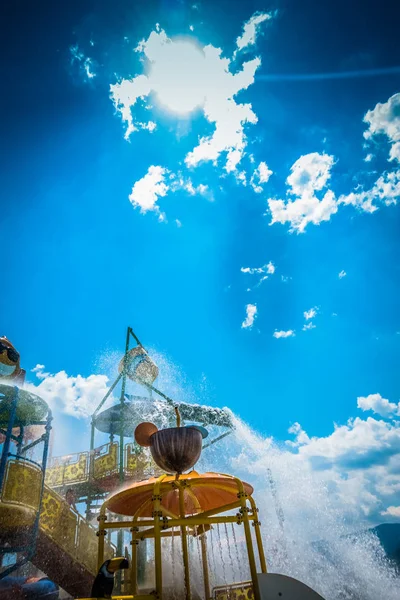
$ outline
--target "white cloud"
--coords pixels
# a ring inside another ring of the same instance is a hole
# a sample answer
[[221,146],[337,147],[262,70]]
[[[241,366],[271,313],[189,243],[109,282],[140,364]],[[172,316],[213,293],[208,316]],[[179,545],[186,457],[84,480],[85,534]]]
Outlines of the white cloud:
[[400,422],[391,423],[369,417],[365,420],[358,418],[348,420],[347,424],[340,426],[336,425],[333,433],[325,437],[312,437],[307,445],[301,447],[299,452],[313,462],[314,466],[318,468],[344,467],[349,469],[368,468],[373,465],[388,463],[391,457],[400,452]]
[[389,159],[390,161],[397,160],[400,164],[400,142],[396,142],[398,143],[394,143],[391,147],[389,155]]
[[241,272],[251,274],[259,273],[263,273],[264,272],[263,267],[259,268],[242,267],[241,270]]
[[37,365],[33,370],[36,374],[37,378],[41,381],[39,385],[26,384],[27,388],[41,396],[49,405],[53,409],[57,409],[66,414],[79,418],[84,418],[90,416],[94,411],[108,390],[108,378],[104,375],[91,375],[85,378],[80,375],[75,376],[68,376],[65,371],[61,371],[55,374],[45,373],[43,365]]
[[257,314],[257,308],[255,304],[247,304],[246,307],[246,317],[241,326],[243,328],[251,328],[253,325],[255,318]]
[[78,45],[70,46],[71,60],[71,64],[77,63],[81,71],[85,73],[87,79],[92,79],[97,76],[94,70],[95,66],[94,65],[94,61],[89,57],[85,57],[84,53],[80,50]]
[[365,162],[371,162],[373,158],[373,154],[369,153],[369,155],[368,153],[364,159]]
[[[216,128],[211,134],[200,138],[199,143],[186,155],[185,162],[188,167],[194,167],[203,161],[211,161],[216,165],[221,154],[225,154],[225,171],[236,172],[245,151],[247,140],[244,128],[246,124],[253,124],[257,122],[257,117],[253,111],[251,104],[239,104],[235,99],[236,95],[245,90],[254,82],[254,76],[261,63],[258,57],[244,63],[239,70],[233,71],[232,59],[223,57],[222,50],[211,45],[198,47],[195,42],[169,38],[163,30],[157,27],[146,40],[141,40],[136,49],[147,61],[149,68],[146,75],[140,74],[129,80],[123,79],[110,87],[112,99],[123,120],[127,125],[125,136],[127,140],[133,132],[143,127],[138,121],[134,113],[140,104],[147,106],[150,95],[155,94],[157,102],[178,113],[187,113],[197,108],[203,111],[206,120]],[[248,23],[241,44],[252,45],[253,33],[262,21],[270,17],[269,15],[256,15]]]
[[306,320],[309,320],[315,317],[317,313],[317,307],[314,307],[303,313]]
[[247,186],[247,178],[246,173],[243,169],[243,171],[237,172],[235,175],[237,182],[242,184],[243,186]]
[[334,157],[330,155],[314,152],[300,157],[291,167],[291,173],[287,179],[287,184],[291,187],[290,193],[294,195],[301,196],[305,194],[310,195],[317,191],[321,190],[326,187],[327,183],[331,176],[330,171],[334,163]]
[[159,197],[164,197],[167,193],[169,188],[165,181],[165,176],[168,172],[168,170],[160,166],[150,166],[145,176],[134,184],[129,199],[134,207],[140,207],[141,212],[144,213],[150,210],[159,211],[157,204]]
[[179,219],[175,219],[175,222],[178,228],[182,227],[182,224],[180,220]]
[[[268,204],[272,219],[270,224],[279,223],[289,223],[292,231],[303,232],[309,223],[318,224],[322,221],[330,219],[331,215],[336,213],[340,205],[351,205],[362,211],[372,213],[378,209],[377,203],[382,203],[387,206],[397,203],[400,198],[400,169],[382,173],[369,189],[359,184],[350,193],[340,195],[338,199],[330,189],[321,197],[315,194],[326,187],[330,177],[330,171],[334,161],[333,157],[325,154],[312,153],[301,157],[292,167],[292,172],[286,180],[289,187],[286,200],[269,198]],[[374,139],[378,135],[385,135],[390,143],[389,160],[400,162],[400,92],[390,98],[385,104],[378,103],[374,109],[367,111],[363,121],[368,124],[368,128],[364,133],[364,137],[368,140]],[[369,153],[365,159],[368,163],[372,160],[373,155]],[[297,196],[294,200],[290,198],[291,194]]]
[[384,516],[388,516],[398,518],[400,518],[400,506],[389,506],[386,510],[381,512],[382,515]]
[[263,190],[263,184],[267,183],[270,177],[273,173],[268,167],[265,162],[260,162],[258,166],[254,171],[252,176],[250,180],[250,184],[256,193],[261,193]]
[[[337,212],[337,204],[334,193],[328,189],[320,199],[316,194],[325,188],[331,176],[331,169],[334,163],[334,157],[326,154],[320,154],[315,152],[300,157],[291,167],[291,173],[286,180],[289,187],[287,194],[287,200],[268,199],[268,204],[272,219],[270,224],[290,222],[291,231],[303,232],[309,223],[317,224],[330,220],[331,215]],[[295,200],[291,200],[291,196],[295,196]]]
[[215,130],[211,135],[200,138],[199,143],[185,158],[185,164],[189,167],[194,167],[204,161],[211,161],[216,164],[221,154],[226,152],[226,160],[225,169],[228,173],[236,170],[243,156],[247,142],[244,128],[245,124],[255,124],[258,120],[250,104],[237,104],[234,98],[237,93],[248,88],[254,81],[254,75],[261,63],[259,57],[243,64],[243,70],[233,76],[229,71],[230,60],[221,58],[221,51],[211,46],[206,46],[204,50],[206,59],[209,63],[210,79],[205,89],[206,97],[203,109],[205,118],[211,123],[215,125]]
[[357,406],[364,411],[371,410],[380,416],[387,417],[394,414],[398,416],[400,415],[400,403],[396,404],[384,398],[378,393],[374,394],[371,394],[366,397],[357,397]]
[[282,338],[286,338],[295,336],[295,334],[294,330],[289,330],[285,331],[281,330],[281,331],[276,330],[273,334],[273,337],[278,338],[276,339]]
[[344,278],[347,274],[344,270],[341,270],[338,275],[339,279],[340,279]]
[[[378,103],[374,109],[368,111],[364,118],[364,122],[368,124],[368,128],[364,133],[364,137],[368,140],[378,134],[386,135],[391,144],[395,144],[400,141],[400,93],[396,93],[388,99],[387,103]],[[391,157],[391,160],[397,157],[397,149]]]
[[272,18],[272,13],[256,13],[243,25],[243,31],[242,35],[237,38],[236,42],[237,50],[236,52],[240,51],[246,48],[251,45],[255,44],[260,25],[264,22]]
[[312,323],[314,322],[311,322],[307,324],[304,324],[302,330],[303,328],[303,332],[304,331],[310,330],[316,328],[316,326]]
[[270,274],[274,274],[274,273],[276,269],[275,265],[274,265],[271,260],[267,265],[267,273]]
[[270,262],[261,267],[257,268],[243,267],[241,268],[241,272],[246,273],[251,275],[258,274],[266,274],[264,273],[272,274],[276,271],[276,266],[271,262],[273,261],[268,261]]
[[137,125],[141,128],[147,130],[151,133],[151,132],[155,131],[156,127],[157,127],[156,123],[152,121],[148,121],[147,123],[138,123]]
[[200,184],[195,187],[192,182],[190,178],[186,180],[180,179],[178,183],[173,186],[175,189],[179,189],[179,187],[186,190],[190,195],[205,195],[212,194],[208,186],[204,184]]
[[346,195],[339,196],[338,204],[352,205],[366,212],[373,213],[379,208],[373,202],[378,201],[383,202],[386,206],[397,203],[397,201],[400,197],[400,170],[382,174],[370,189],[365,191],[362,186],[357,186],[356,191]]
[[255,287],[259,287],[263,281],[267,280],[269,275],[275,274],[276,266],[270,261],[265,265],[258,268],[242,267],[241,272],[252,275],[256,274],[261,276],[258,282]]
[[[364,137],[368,140],[374,139],[379,135],[385,135],[390,145],[389,156],[389,161],[393,161],[400,162],[400,92],[392,96],[384,103],[378,103],[374,109],[368,111],[364,118],[364,122],[369,126],[364,133]],[[400,168],[391,172],[385,172],[380,175],[370,189],[365,190],[363,186],[358,186],[352,193],[341,195],[337,203],[350,204],[366,212],[375,212],[378,208],[375,202],[381,202],[387,205],[396,204],[400,196]]]
[[297,447],[310,442],[310,439],[306,432],[302,429],[301,425],[296,421],[288,430],[288,432],[296,436],[295,441],[286,441],[286,444],[290,446]]

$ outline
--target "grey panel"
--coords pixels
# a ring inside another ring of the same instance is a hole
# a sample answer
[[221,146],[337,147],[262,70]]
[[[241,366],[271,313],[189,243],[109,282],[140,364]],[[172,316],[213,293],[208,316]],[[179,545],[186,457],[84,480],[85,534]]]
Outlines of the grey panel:
[[261,600],[324,600],[320,595],[303,583],[293,578],[280,574],[269,573],[265,574],[258,574],[258,579],[259,583]]

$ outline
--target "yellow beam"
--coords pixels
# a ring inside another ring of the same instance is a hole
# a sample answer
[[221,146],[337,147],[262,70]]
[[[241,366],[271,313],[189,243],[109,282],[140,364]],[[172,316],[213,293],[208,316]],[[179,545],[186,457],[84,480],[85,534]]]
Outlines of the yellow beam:
[[[201,525],[221,523],[236,523],[238,519],[237,515],[227,516],[222,515],[214,517],[205,517],[203,512],[198,515],[184,518],[168,519],[163,526],[165,528],[176,527],[185,525],[187,527],[192,527],[197,525]],[[144,527],[154,525],[154,519],[144,519],[141,521],[117,522],[103,524],[104,529],[125,529],[131,526]],[[256,517],[253,513],[247,516],[249,520],[254,520]]]
[[116,521],[114,522],[105,522],[104,524],[104,528],[107,529],[118,529],[129,528],[136,525],[136,521]]
[[154,539],[155,565],[156,587],[156,591],[158,600],[162,600],[162,556],[161,551],[160,518],[159,516],[161,504],[160,485],[162,481],[166,476],[165,474],[159,477],[154,484],[152,501],[153,499],[154,523]]
[[241,504],[242,514],[249,562],[250,570],[255,600],[260,600],[260,593],[257,575],[257,571],[252,540],[249,519],[248,509],[246,500],[247,496],[245,492],[243,482],[239,479],[235,477],[239,492],[239,497]]
[[134,595],[136,595],[138,591],[137,584],[137,545],[138,543],[136,537],[136,528],[132,528],[132,537],[131,541],[132,549],[131,570],[130,579],[130,592]]
[[249,497],[250,502],[254,518],[253,523],[255,529],[256,539],[259,554],[260,562],[261,569],[262,573],[267,573],[267,568],[260,529],[260,524],[257,517],[257,509],[256,504],[253,498]]
[[206,534],[201,534],[200,539],[202,556],[203,578],[204,586],[205,600],[209,600],[211,597],[210,590],[209,571],[208,567],[207,548],[207,543]]
[[180,514],[182,523],[181,526],[181,532],[182,548],[184,567],[184,573],[186,593],[186,600],[191,600],[190,576],[189,563],[188,551],[187,538],[185,518],[184,495],[184,488],[179,484],[179,500]]
[[106,530],[104,526],[106,517],[105,512],[105,506],[103,505],[100,510],[99,519],[99,526],[97,534],[99,538],[98,549],[98,554],[97,569],[99,570],[102,565],[104,561],[104,548],[105,542]]
[[207,511],[202,512],[200,516],[206,516],[206,517],[225,512],[235,509],[240,507],[240,501],[235,501],[233,503]]

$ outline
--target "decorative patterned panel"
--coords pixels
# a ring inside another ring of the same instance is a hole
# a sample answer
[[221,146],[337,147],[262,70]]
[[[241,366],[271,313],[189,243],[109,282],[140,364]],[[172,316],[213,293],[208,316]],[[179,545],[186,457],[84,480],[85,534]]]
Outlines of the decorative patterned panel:
[[87,479],[88,455],[89,453],[85,452],[78,455],[78,461],[73,464],[66,465],[64,469],[64,475],[63,477],[64,483],[72,483],[84,481]]
[[52,490],[46,487],[44,492],[40,517],[40,527],[62,548],[72,555],[75,553],[75,545],[78,521],[78,514],[57,494]]
[[94,576],[97,572],[98,539],[96,535],[96,531],[86,522],[81,517],[79,520],[77,553],[77,558]]
[[94,458],[94,478],[99,479],[117,472],[118,468],[118,455],[119,443],[111,443],[106,445],[108,451],[104,454]]
[[150,466],[151,460],[144,450],[131,443],[125,445],[125,469],[126,475],[134,477],[138,480],[144,479],[147,475],[148,470]]
[[215,588],[212,593],[214,600],[253,600],[254,596],[253,588],[251,582],[245,582],[247,583],[239,584],[229,585],[225,587]]
[[43,474],[39,467],[23,460],[9,460],[7,463],[7,469],[1,497],[1,502],[16,504],[26,506],[38,511],[40,500],[40,491]]
[[[47,469],[46,476],[46,483],[51,487],[56,487],[61,485],[82,482],[88,479],[88,453],[84,452],[77,455],[77,460],[71,464],[61,464],[57,464],[56,460],[54,466]],[[62,458],[58,460],[62,460]]]
[[64,465],[49,467],[46,470],[45,483],[51,487],[61,486],[63,482]]

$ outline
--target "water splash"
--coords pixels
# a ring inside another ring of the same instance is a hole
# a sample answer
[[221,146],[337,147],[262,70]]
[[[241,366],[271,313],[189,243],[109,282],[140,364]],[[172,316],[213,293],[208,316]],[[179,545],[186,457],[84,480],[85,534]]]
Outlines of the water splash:
[[[337,501],[326,481],[316,476],[309,465],[295,454],[277,445],[269,438],[262,438],[238,419],[234,418],[236,429],[232,435],[204,452],[196,468],[200,471],[215,471],[233,473],[253,485],[255,490],[254,496],[259,507],[262,533],[268,567],[269,571],[290,575],[304,582],[321,594],[327,600],[375,600],[380,597],[386,600],[396,600],[399,596],[399,580],[387,560],[377,537],[368,532],[360,534],[369,526],[359,513]],[[240,555],[245,556],[245,546],[238,538]]]
[[[260,510],[259,515],[267,563],[269,571],[286,574],[299,579],[313,588],[328,600],[375,600],[379,598],[398,600],[399,580],[387,560],[377,537],[366,531],[370,525],[363,516],[360,508],[348,502],[339,495],[329,473],[323,474],[313,471],[309,463],[286,447],[278,444],[271,438],[259,435],[232,414],[235,431],[225,439],[206,449],[196,467],[199,472],[213,471],[235,474],[255,487],[254,497]],[[208,553],[212,586],[225,585],[238,579],[246,580],[249,576],[243,530],[237,526],[234,535],[223,535],[214,528],[208,534]],[[164,380],[159,387],[178,400],[197,402],[192,390],[186,392],[179,372],[170,370],[170,365],[167,361],[163,366]],[[174,541],[175,549],[171,554],[171,545],[165,554],[167,562],[172,562],[165,571],[166,577],[179,582],[183,581],[180,540],[178,536]],[[144,420],[157,421],[160,428],[168,425],[168,408],[162,401],[151,405],[157,414],[146,414]],[[234,543],[239,559],[239,572],[235,557],[230,556],[226,547],[230,540]],[[194,562],[198,564],[197,548],[193,548]],[[223,554],[229,558],[229,564],[225,564]],[[135,389],[129,389],[130,393],[137,393]],[[129,388],[135,388],[130,382]]]

